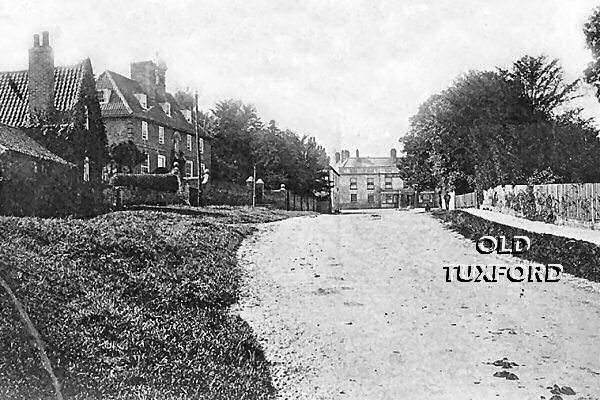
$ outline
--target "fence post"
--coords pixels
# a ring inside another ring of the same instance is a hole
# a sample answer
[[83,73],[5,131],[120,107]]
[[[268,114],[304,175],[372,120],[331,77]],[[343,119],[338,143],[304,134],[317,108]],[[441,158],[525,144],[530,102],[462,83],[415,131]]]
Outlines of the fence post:
[[591,220],[592,226],[594,225],[595,221],[595,212],[594,201],[595,203],[594,188],[595,184],[593,182],[591,185],[591,199],[590,203],[591,215]]
[[285,196],[286,196],[285,202],[286,200],[286,211],[290,211],[289,198],[289,192],[286,188]]

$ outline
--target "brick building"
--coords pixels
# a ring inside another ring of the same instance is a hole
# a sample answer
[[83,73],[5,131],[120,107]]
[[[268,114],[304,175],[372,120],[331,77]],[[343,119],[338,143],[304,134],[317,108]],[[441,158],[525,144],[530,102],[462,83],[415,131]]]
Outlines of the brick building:
[[106,158],[106,138],[95,88],[95,81],[91,63],[88,58],[72,66],[56,66],[48,32],[44,32],[40,35],[33,35],[33,45],[29,50],[29,69],[18,71],[0,72],[0,213],[15,215],[40,215],[45,216],[81,213],[83,208],[92,209],[102,202],[101,192],[97,190]]
[[33,38],[33,47],[29,49],[29,65],[27,70],[6,72],[0,72],[0,123],[24,129],[30,134],[37,134],[42,137],[41,132],[50,126],[63,130],[63,136],[77,138],[82,136],[86,138],[83,142],[79,141],[76,146],[79,151],[71,151],[64,146],[48,143],[54,146],[52,152],[83,169],[86,162],[89,167],[91,180],[99,180],[104,166],[103,151],[106,145],[106,139],[98,102],[96,96],[94,75],[90,60],[86,59],[74,65],[68,66],[54,66],[54,51],[50,45],[49,32],[43,32],[40,43],[40,36],[36,34]]
[[339,209],[392,208],[414,204],[414,190],[405,187],[396,164],[396,149],[391,149],[389,157],[360,157],[358,149],[355,157],[350,157],[349,151],[344,150],[335,154],[335,163],[332,167],[336,174],[337,188],[334,188],[339,204]]
[[77,171],[74,165],[59,157],[32,139],[20,129],[0,124],[0,215],[30,215],[53,216],[65,211],[64,202],[59,200],[68,199],[69,194],[63,188],[76,179]]
[[108,70],[102,73],[97,80],[96,89],[102,112],[102,118],[106,128],[109,145],[130,140],[148,157],[135,173],[152,173],[158,168],[172,169],[175,161],[183,156],[186,165],[181,167],[187,177],[195,177],[205,169],[210,169],[211,152],[210,145],[210,136],[200,133],[200,164],[197,159],[197,143],[192,120],[192,111],[181,107],[172,95],[166,91],[166,66],[163,62],[144,61],[131,63],[129,78]]

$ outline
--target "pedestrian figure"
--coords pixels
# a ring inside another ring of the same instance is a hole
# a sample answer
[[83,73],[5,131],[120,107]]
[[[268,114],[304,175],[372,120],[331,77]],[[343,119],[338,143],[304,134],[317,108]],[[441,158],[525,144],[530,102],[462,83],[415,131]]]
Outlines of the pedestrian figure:
[[449,193],[446,193],[444,196],[444,200],[446,208],[446,210],[449,210],[450,203],[451,197]]

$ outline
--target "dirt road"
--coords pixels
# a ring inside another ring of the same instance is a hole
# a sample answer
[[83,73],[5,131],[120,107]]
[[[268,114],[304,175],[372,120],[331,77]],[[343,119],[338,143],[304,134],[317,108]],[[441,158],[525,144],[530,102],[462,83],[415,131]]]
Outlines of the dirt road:
[[[247,272],[246,293],[239,312],[254,328],[273,364],[273,374],[280,398],[293,399],[537,399],[553,397],[548,387],[555,385],[572,387],[576,395],[561,395],[563,399],[600,399],[600,285],[564,275],[559,283],[471,283],[445,282],[444,264],[518,264],[518,260],[509,256],[481,255],[476,252],[474,244],[445,229],[442,224],[425,213],[380,210],[363,213],[296,218],[263,226],[258,234],[247,240],[240,250],[239,257]],[[517,376],[518,380],[494,377],[504,369],[489,363],[505,358],[519,365],[507,370]]]

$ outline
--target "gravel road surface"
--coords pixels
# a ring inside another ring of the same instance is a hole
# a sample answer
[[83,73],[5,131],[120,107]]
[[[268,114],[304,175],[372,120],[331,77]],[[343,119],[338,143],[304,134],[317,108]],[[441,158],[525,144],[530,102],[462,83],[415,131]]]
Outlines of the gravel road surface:
[[[245,241],[238,254],[246,273],[244,295],[237,310],[251,325],[266,349],[279,399],[551,399],[553,385],[572,388],[574,395],[566,388],[560,396],[564,399],[600,399],[600,285],[566,275],[557,283],[512,283],[502,279],[497,283],[470,283],[446,282],[442,266],[448,264],[494,265],[521,263],[518,259],[508,256],[478,254],[473,243],[448,230],[428,214],[417,211],[372,210],[348,214],[295,218],[261,226],[258,233]],[[510,370],[492,363],[504,359]],[[516,381],[496,376],[513,373]]]

